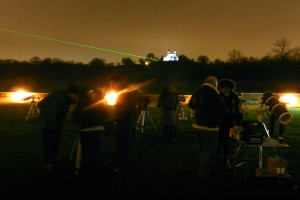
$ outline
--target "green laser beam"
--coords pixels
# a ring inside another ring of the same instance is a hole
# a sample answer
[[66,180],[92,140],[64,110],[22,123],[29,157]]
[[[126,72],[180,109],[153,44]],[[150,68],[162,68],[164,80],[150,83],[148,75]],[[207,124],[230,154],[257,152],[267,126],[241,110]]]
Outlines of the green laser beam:
[[92,46],[82,44],[66,41],[56,39],[52,38],[45,37],[37,35],[30,34],[21,32],[14,31],[6,29],[0,28],[1,31],[9,32],[10,33],[19,34],[21,35],[33,37],[41,39],[53,41],[67,44],[72,45],[84,47],[98,50],[105,51],[113,53],[115,53],[129,56],[141,58],[156,61],[158,61],[158,59],[150,58],[136,55],[122,52],[111,50],[100,48]]

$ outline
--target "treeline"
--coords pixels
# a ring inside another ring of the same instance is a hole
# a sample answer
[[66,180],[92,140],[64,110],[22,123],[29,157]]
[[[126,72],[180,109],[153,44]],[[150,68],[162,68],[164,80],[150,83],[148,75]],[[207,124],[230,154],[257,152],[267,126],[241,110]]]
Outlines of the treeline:
[[218,60],[210,61],[207,56],[200,55],[196,60],[190,59],[187,56],[179,55],[179,61],[171,62],[164,62],[160,59],[156,58],[152,52],[148,54],[146,59],[140,59],[139,63],[135,63],[131,58],[127,57],[123,58],[121,62],[115,65],[114,63],[107,63],[104,59],[98,58],[94,58],[87,64],[71,61],[65,61],[58,58],[48,58],[42,59],[38,57],[34,57],[27,61],[19,61],[10,59],[0,60],[0,91],[9,91],[13,88],[19,86],[25,86],[35,91],[43,92],[47,92],[51,89],[70,82],[101,84],[101,82],[106,82],[110,75],[118,73],[122,75],[132,82],[139,82],[151,79],[157,79],[157,85],[150,89],[155,92],[160,90],[162,84],[167,83],[173,84],[179,88],[184,87],[185,93],[191,93],[195,87],[203,82],[204,78],[210,75],[214,75],[219,79],[226,78],[230,78],[236,81],[240,91],[247,92],[261,92],[265,90],[272,90],[278,92],[299,92],[298,84],[300,81],[300,52],[299,48],[290,48],[287,40],[282,39],[275,42],[275,47],[269,55],[262,58],[245,57],[240,50],[235,49],[229,52],[227,61]]
[[[102,64],[88,64],[69,62],[48,58],[37,62],[9,60],[0,60],[0,80],[2,85],[1,90],[8,91],[13,85],[28,84],[36,85],[41,87],[42,83],[77,82],[104,80],[111,74],[121,74],[134,82],[155,79],[161,82],[192,82],[203,81],[204,78],[210,75],[214,75],[219,78],[230,78],[238,82],[244,82],[260,84],[281,83],[289,83],[293,85],[300,80],[300,61],[278,60],[245,60],[241,62],[229,62],[207,63],[201,63],[186,59],[181,59],[176,62],[165,62],[159,61],[155,62],[151,62],[147,65],[143,64],[131,64],[114,66]],[[256,90],[257,88],[252,88]]]

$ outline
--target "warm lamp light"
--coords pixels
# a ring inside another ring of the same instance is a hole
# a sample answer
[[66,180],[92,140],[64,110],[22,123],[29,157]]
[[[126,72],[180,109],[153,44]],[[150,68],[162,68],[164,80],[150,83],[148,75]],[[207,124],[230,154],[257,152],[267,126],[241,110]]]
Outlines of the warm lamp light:
[[108,105],[115,105],[118,95],[118,93],[114,92],[109,92],[111,93],[107,93],[105,96],[105,99]]
[[18,102],[23,102],[23,99],[27,97],[32,95],[34,93],[29,93],[22,90],[20,90],[16,92],[13,92],[11,97],[11,101]]
[[291,94],[288,94],[280,97],[280,101],[286,104],[286,106],[290,107],[293,106],[297,105],[298,104],[298,100],[296,96],[295,98],[295,96]]

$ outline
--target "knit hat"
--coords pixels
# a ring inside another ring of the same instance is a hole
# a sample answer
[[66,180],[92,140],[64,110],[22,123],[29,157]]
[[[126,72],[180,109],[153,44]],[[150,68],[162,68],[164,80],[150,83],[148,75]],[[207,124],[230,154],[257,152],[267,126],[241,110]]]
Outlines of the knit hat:
[[219,89],[225,88],[223,87],[230,88],[232,90],[234,90],[236,88],[236,84],[233,80],[229,79],[223,79],[219,81],[218,85]]

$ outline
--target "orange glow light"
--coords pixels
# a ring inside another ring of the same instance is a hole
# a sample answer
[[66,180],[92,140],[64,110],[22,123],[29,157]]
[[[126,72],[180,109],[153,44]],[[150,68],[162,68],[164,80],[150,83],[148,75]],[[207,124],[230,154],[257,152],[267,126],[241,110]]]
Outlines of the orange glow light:
[[105,99],[108,105],[115,105],[118,95],[118,93],[114,92],[109,92],[111,93],[107,93],[105,96]]
[[11,97],[11,101],[18,102],[24,102],[23,99],[24,98],[32,95],[33,93],[26,92],[22,90],[18,90],[20,91],[14,92],[12,93]]
[[287,108],[288,107],[296,106],[298,103],[298,98],[291,94],[288,94],[280,97],[280,101],[286,104]]

